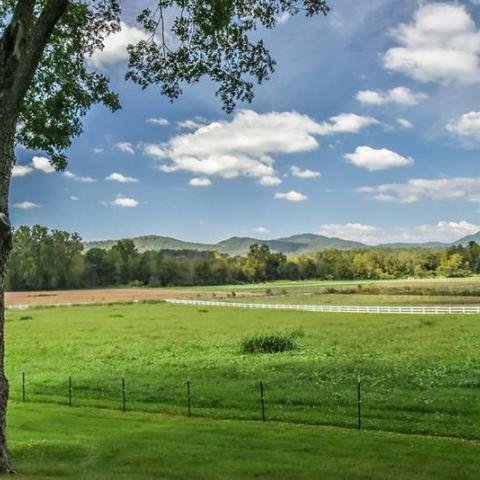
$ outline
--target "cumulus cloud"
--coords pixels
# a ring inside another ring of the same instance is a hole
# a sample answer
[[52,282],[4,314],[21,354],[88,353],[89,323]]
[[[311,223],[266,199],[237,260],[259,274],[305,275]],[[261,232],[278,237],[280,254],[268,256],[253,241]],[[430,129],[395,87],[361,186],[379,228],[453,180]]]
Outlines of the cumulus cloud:
[[129,142],[119,142],[114,145],[114,148],[124,153],[133,154],[135,153],[135,151],[131,143]]
[[26,165],[14,165],[12,171],[12,176],[15,177],[22,177],[26,175],[27,175],[33,171],[33,167]]
[[45,173],[51,173],[55,172],[55,167],[51,164],[49,159],[45,157],[41,157],[35,156],[32,159],[32,165],[34,169],[42,171]]
[[410,242],[419,243],[435,241],[449,243],[457,240],[465,236],[478,232],[480,229],[480,225],[473,224],[464,220],[460,221],[442,221],[432,224],[425,224],[407,227],[400,226],[389,228],[373,225],[357,223],[335,224],[327,224],[321,225],[318,233],[322,235],[357,241],[371,245],[395,242]]
[[420,81],[427,82],[431,81],[445,83],[455,82],[463,84],[477,83],[480,79],[479,55],[480,51],[480,33],[464,5],[449,3],[429,3],[420,5],[415,14],[412,22],[400,24],[393,30],[392,34],[398,45],[388,50],[383,57],[383,65],[388,70],[403,73],[410,77]]
[[305,178],[307,179],[312,178],[316,178],[321,176],[321,173],[317,171],[313,171],[309,169],[302,170],[297,166],[294,165],[290,167],[290,170],[293,176],[300,178]]
[[345,159],[356,166],[371,171],[375,171],[382,170],[410,165],[414,163],[414,160],[410,157],[406,157],[385,148],[379,149],[375,149],[368,146],[358,146],[353,153],[347,154],[345,155]]
[[62,174],[67,178],[71,179],[84,183],[93,183],[97,181],[93,178],[88,176],[82,177],[84,176],[79,176],[74,173],[70,171],[66,171]]
[[277,177],[274,167],[274,156],[278,154],[291,154],[313,150],[319,147],[316,136],[350,132],[355,133],[368,126],[379,122],[371,117],[364,117],[353,114],[343,114],[330,118],[328,122],[319,123],[308,116],[293,112],[273,112],[265,114],[259,114],[251,110],[240,110],[231,121],[218,121],[197,128],[194,132],[176,135],[166,143],[158,145],[150,144],[145,147],[145,153],[153,157],[158,163],[161,170],[168,173],[178,171],[187,171],[197,175],[214,176],[225,178],[233,178],[241,176],[253,177],[257,179]]
[[260,226],[253,229],[254,232],[261,234],[265,234],[270,233],[270,229],[265,227]]
[[80,200],[79,197],[75,196],[70,196],[70,198],[69,196],[70,200],[74,201],[78,201]]
[[273,176],[262,176],[264,177],[260,177],[257,181],[260,185],[269,186],[274,186],[278,185],[282,183],[282,181],[279,177]]
[[437,200],[462,199],[472,202],[480,202],[480,177],[456,177],[452,178],[430,179],[411,179],[404,183],[399,183],[383,184],[376,186],[368,186],[357,189],[357,192],[364,193],[372,195],[375,200],[382,201],[402,203],[413,203],[425,198]]
[[149,118],[146,120],[146,124],[147,123],[160,126],[164,126],[169,125],[170,121],[164,118]]
[[88,63],[97,68],[103,68],[127,60],[128,58],[127,46],[130,44],[135,44],[142,40],[146,40],[148,36],[144,31],[129,25],[122,21],[120,25],[121,30],[110,35],[105,39],[103,50],[97,49],[88,59]]
[[205,177],[195,177],[190,180],[189,183],[190,186],[201,187],[209,186],[211,185],[211,181],[209,178]]
[[15,203],[13,204],[13,208],[25,210],[28,209],[39,208],[40,206],[41,205],[28,201],[22,201],[24,202]]
[[471,111],[461,115],[459,118],[450,122],[446,125],[446,129],[451,132],[468,141],[472,141],[476,143],[480,142],[480,112],[476,111]]
[[397,118],[397,123],[403,128],[412,128],[413,126],[413,125],[408,119],[402,118]]
[[304,201],[308,198],[307,196],[293,190],[290,191],[285,193],[276,193],[274,196],[275,199],[285,200],[293,202],[299,202]]
[[356,99],[362,103],[373,105],[383,105],[389,103],[395,103],[401,105],[411,106],[416,105],[428,97],[426,94],[414,92],[410,89],[403,86],[388,90],[387,92],[379,90],[364,90],[357,92]]
[[136,178],[122,175],[122,174],[115,172],[113,172],[104,179],[108,181],[113,181],[121,183],[134,183],[140,181]]
[[128,208],[133,208],[138,206],[139,202],[135,199],[126,197],[118,196],[117,198],[113,200],[110,204],[114,206],[116,206]]

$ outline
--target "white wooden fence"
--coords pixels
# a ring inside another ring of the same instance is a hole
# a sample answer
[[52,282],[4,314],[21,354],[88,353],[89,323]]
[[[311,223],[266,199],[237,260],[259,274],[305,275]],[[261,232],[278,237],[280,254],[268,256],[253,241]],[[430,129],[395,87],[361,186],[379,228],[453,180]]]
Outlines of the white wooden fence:
[[197,300],[175,299],[166,299],[166,302],[174,304],[217,307],[224,307],[248,309],[262,309],[285,310],[316,312],[343,313],[370,313],[376,314],[380,313],[401,314],[480,314],[480,305],[435,306],[431,305],[419,306],[374,306],[352,305],[303,305],[281,304],[240,303],[236,302],[213,301]]

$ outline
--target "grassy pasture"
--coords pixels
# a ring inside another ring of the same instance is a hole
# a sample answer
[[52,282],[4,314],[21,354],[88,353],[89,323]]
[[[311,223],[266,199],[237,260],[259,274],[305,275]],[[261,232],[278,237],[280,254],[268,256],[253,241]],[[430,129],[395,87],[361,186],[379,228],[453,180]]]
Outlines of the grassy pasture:
[[273,290],[278,289],[306,289],[330,287],[350,287],[360,285],[364,286],[373,285],[383,288],[400,287],[431,287],[435,288],[444,287],[476,287],[480,289],[480,276],[473,276],[464,278],[438,278],[416,279],[362,280],[319,280],[287,281],[281,280],[256,284],[225,285],[184,287],[189,290],[202,291],[228,291],[263,290],[269,288]]
[[440,480],[477,479],[480,471],[480,442],[420,436],[406,436],[381,432],[360,432],[328,427],[226,420],[192,419],[144,413],[123,413],[107,410],[62,407],[57,405],[12,403],[9,415],[9,430],[10,446],[19,478],[23,480],[71,479],[92,480],[202,479],[209,480],[283,479],[310,480],[316,478],[328,479],[375,480],[395,479]]
[[[11,397],[18,401],[21,397],[21,371],[26,372],[26,400],[67,403],[68,377],[73,376],[73,402],[75,406],[121,407],[121,377],[126,376],[127,409],[174,414],[186,414],[186,380],[190,379],[192,386],[192,411],[194,416],[213,418],[253,420],[260,417],[258,380],[265,382],[267,419],[297,423],[330,425],[355,428],[357,420],[356,385],[358,374],[362,379],[363,403],[363,425],[365,429],[480,439],[480,320],[479,316],[368,315],[236,310],[215,307],[209,309],[157,303],[91,306],[36,308],[21,311],[9,311],[7,321],[7,367],[11,385]],[[287,331],[293,329],[303,331],[300,350],[274,354],[242,354],[240,346],[243,337],[259,332]]]

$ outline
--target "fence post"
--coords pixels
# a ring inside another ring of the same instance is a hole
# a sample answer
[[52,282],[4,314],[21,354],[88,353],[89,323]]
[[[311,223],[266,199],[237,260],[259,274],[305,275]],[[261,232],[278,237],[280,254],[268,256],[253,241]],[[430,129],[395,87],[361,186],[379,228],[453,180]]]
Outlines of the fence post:
[[261,405],[262,421],[265,422],[265,405],[264,390],[264,386],[262,381],[260,381],[260,395]]
[[68,392],[69,396],[69,407],[72,407],[72,378],[73,377],[69,376],[69,388]]
[[191,417],[191,387],[190,380],[187,380],[187,401],[188,417]]
[[22,400],[24,403],[26,399],[25,390],[25,372],[22,372]]
[[362,422],[361,415],[362,414],[361,407],[361,402],[362,404],[361,397],[361,383],[360,376],[358,377],[357,386],[357,396],[358,416],[358,430],[361,430],[362,425],[361,422]]
[[125,379],[126,378],[122,377],[122,409],[124,413],[126,410],[126,403],[125,386]]

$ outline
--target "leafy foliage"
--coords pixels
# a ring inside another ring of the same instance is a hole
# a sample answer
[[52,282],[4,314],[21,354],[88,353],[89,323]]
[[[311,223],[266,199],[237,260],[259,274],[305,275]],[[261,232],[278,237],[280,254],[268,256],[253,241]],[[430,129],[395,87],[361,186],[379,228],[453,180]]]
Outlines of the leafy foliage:
[[[252,42],[248,34],[261,28],[272,29],[282,14],[294,15],[303,10],[308,17],[320,13],[326,14],[329,10],[325,0],[189,0],[159,0],[156,9],[144,9],[137,19],[150,34],[149,39],[130,47],[130,61],[127,76],[144,88],[152,84],[159,84],[163,94],[173,100],[182,93],[182,83],[192,84],[197,82],[203,77],[208,77],[220,85],[216,93],[220,97],[226,111],[232,111],[236,100],[251,102],[253,95],[253,82],[263,83],[274,70],[275,63],[261,39]],[[166,20],[172,16],[172,11],[179,10],[179,14],[174,14],[169,29]]]
[[[9,261],[8,286],[10,290],[19,290],[114,286],[119,285],[144,286],[214,285],[267,282],[281,279],[290,280],[319,279],[382,279],[415,277],[420,278],[439,276],[448,277],[461,277],[480,272],[480,246],[473,242],[466,246],[452,247],[446,250],[410,249],[365,249],[344,251],[329,249],[313,254],[287,257],[283,254],[271,252],[266,245],[252,245],[247,256],[231,256],[211,251],[175,250],[147,251],[140,253],[132,240],[126,239],[116,242],[111,248],[105,249],[94,247],[85,252],[79,234],[53,230],[49,232],[47,228],[37,225],[33,227],[23,226],[14,232],[14,247]],[[271,296],[274,292],[267,287],[266,294]]]

